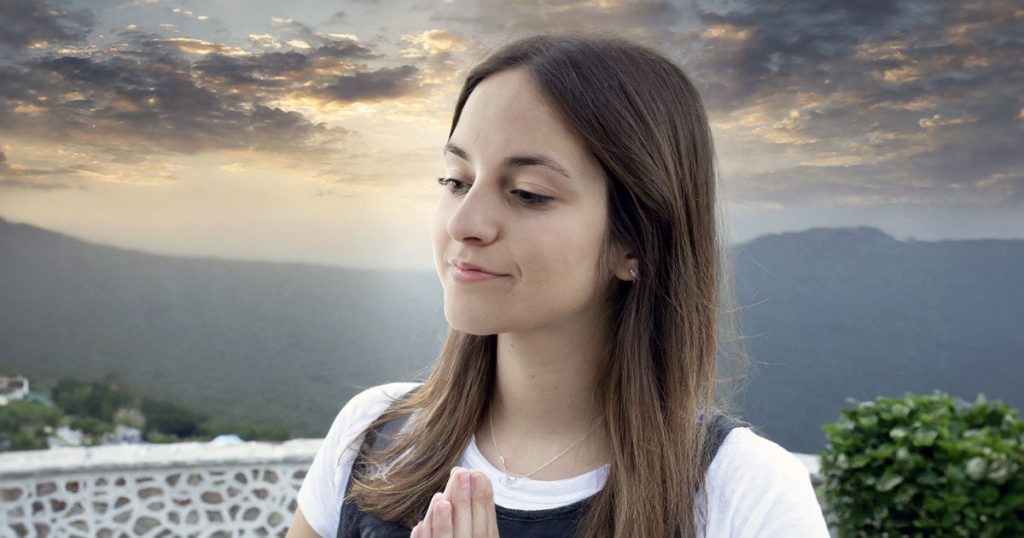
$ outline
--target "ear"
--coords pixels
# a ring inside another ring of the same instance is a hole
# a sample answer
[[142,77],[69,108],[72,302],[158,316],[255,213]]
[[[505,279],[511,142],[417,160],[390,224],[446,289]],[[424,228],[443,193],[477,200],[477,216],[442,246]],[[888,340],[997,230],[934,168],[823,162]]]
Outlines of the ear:
[[612,269],[618,279],[625,281],[630,282],[637,280],[640,276],[639,261],[634,251],[623,246],[616,244],[613,248],[611,254],[611,263]]

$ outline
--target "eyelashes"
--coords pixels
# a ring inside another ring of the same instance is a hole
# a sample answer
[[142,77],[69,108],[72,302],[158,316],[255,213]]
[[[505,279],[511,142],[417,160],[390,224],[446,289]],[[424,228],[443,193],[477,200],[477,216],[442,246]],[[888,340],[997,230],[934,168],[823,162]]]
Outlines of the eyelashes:
[[[552,197],[542,195],[519,189],[510,192],[517,194],[517,199],[525,205],[544,205],[551,201]],[[452,194],[460,194],[469,189],[464,182],[451,177],[442,177],[437,179],[438,184],[445,186],[447,191]]]

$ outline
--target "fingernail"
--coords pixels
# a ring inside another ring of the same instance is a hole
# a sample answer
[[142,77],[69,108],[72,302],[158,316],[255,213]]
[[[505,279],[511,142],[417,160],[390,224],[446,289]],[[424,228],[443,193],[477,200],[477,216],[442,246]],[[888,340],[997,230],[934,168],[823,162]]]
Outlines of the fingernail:
[[459,484],[463,487],[468,488],[470,485],[470,480],[471,478],[470,473],[461,473],[458,478]]
[[447,500],[443,500],[437,505],[438,514],[443,517],[448,517],[450,514],[451,507],[449,502]]

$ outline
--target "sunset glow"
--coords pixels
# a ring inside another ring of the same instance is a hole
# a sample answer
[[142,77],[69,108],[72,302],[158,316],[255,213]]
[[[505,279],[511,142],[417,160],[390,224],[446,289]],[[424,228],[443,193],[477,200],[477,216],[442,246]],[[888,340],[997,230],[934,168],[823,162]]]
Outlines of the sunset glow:
[[351,2],[339,10],[317,2],[238,4],[215,0],[200,7],[168,0],[97,3],[12,0],[0,7],[0,216],[107,244],[173,254],[301,261],[342,265],[426,269],[432,266],[427,230],[439,191],[433,180],[444,169],[438,155],[446,140],[456,95],[469,67],[506,41],[540,31],[607,31],[656,47],[678,61],[700,88],[714,128],[730,236],[737,241],[765,233],[819,226],[873,225],[902,238],[1021,237],[1024,226],[1024,106],[1022,102],[1024,44],[1018,37],[1024,14],[1014,2],[995,0],[941,7],[925,1],[865,6],[847,2],[786,6],[760,2],[675,4],[613,1],[560,2],[537,9],[532,3],[498,0],[436,2]]

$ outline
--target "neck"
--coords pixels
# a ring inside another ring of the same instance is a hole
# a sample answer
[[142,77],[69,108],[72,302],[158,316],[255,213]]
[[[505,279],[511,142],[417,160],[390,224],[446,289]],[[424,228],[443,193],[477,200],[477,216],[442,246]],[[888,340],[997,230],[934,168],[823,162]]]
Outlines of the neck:
[[535,330],[528,333],[502,333],[497,336],[497,365],[491,412],[479,426],[477,438],[486,442],[481,450],[494,463],[498,455],[491,442],[492,426],[502,455],[507,459],[510,473],[528,474],[591,431],[587,437],[563,456],[536,474],[535,479],[549,480],[573,476],[596,467],[607,459],[607,440],[602,426],[592,427],[602,414],[601,400],[595,391],[604,343],[594,331],[572,330],[562,327]]
[[599,413],[595,387],[598,357],[592,348],[574,340],[533,334],[529,337],[511,334],[500,334],[497,343],[497,368],[492,402],[495,419],[505,427],[523,435],[550,437],[570,436],[585,429]]

